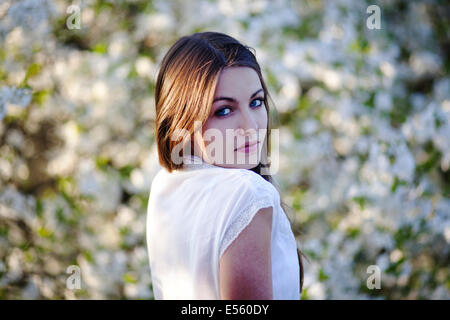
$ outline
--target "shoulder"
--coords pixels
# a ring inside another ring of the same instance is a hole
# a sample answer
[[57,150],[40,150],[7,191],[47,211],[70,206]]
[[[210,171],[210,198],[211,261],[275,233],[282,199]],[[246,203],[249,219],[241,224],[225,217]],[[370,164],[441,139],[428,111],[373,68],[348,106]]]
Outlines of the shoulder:
[[232,188],[232,189],[240,192],[260,194],[273,196],[277,197],[278,193],[277,189],[268,181],[266,180],[260,175],[250,170],[244,169],[238,169],[218,168],[215,179],[221,183],[217,187],[228,188]]
[[163,191],[168,188],[171,188],[174,183],[173,174],[169,173],[164,167],[161,167],[151,179],[150,190],[150,195],[160,192],[164,192]]
[[194,193],[212,199],[214,204],[219,201],[234,202],[238,205],[245,206],[246,203],[262,201],[258,199],[272,200],[274,202],[278,201],[279,197],[278,191],[270,182],[265,180],[262,176],[250,170],[245,169],[216,167],[207,169],[180,171],[169,173],[165,169],[161,169],[153,179],[154,184],[160,189],[180,190],[186,195]]
[[226,184],[229,190],[228,195],[228,199],[224,201],[227,210],[223,218],[224,229],[219,254],[220,258],[225,250],[250,223],[258,212],[263,213],[256,219],[260,221],[255,224],[262,223],[266,225],[268,220],[272,221],[277,211],[275,211],[278,206],[279,196],[277,196],[278,192],[272,184],[261,176],[253,171],[242,169],[236,169],[229,173],[228,179],[235,183]]

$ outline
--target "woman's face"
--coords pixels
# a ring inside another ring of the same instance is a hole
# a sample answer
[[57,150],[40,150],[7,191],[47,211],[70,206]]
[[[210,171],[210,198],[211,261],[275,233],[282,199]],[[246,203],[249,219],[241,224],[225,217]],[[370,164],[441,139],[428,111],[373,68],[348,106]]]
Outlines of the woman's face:
[[264,91],[257,73],[254,69],[247,67],[239,67],[235,66],[224,68],[220,73],[209,117],[202,128],[203,140],[206,148],[202,151],[202,158],[207,162],[221,167],[250,169],[256,167],[260,161],[261,153],[265,141],[267,126],[267,113],[264,103]]

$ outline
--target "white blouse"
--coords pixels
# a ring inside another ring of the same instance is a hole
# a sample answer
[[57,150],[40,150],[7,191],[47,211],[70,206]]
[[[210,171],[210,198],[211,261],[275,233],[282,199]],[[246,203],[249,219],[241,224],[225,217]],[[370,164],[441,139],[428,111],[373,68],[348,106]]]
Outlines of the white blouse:
[[152,283],[155,299],[190,300],[206,299],[213,300],[220,300],[219,279],[219,260],[225,250],[239,234],[250,222],[260,208],[273,207],[271,242],[273,299],[299,300],[299,266],[296,243],[290,224],[280,204],[280,197],[276,188],[258,174],[246,169],[224,168],[210,164],[195,156],[190,157],[184,156],[184,168],[169,173],[165,168],[161,168],[152,181],[148,205],[146,236]]

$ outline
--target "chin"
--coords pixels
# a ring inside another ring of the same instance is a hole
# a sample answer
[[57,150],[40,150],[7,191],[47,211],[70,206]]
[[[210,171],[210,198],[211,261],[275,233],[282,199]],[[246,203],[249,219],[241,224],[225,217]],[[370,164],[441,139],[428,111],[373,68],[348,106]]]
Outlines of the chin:
[[216,166],[227,168],[248,169],[252,169],[256,167],[260,164],[261,160],[261,156],[259,153],[258,155],[252,154],[239,153],[235,153],[234,160],[228,163],[226,162],[226,158],[218,159],[212,159],[213,157],[210,158],[212,163]]
[[237,161],[234,163],[217,163],[214,165],[226,168],[248,169],[252,169],[256,167],[257,167],[260,162],[260,159],[257,160],[259,161],[252,160],[254,161],[249,161],[249,159],[244,159],[246,160],[245,162],[242,158],[241,161]]
[[249,170],[254,168],[258,165],[252,164],[215,164],[215,165],[223,168],[238,169],[245,169]]

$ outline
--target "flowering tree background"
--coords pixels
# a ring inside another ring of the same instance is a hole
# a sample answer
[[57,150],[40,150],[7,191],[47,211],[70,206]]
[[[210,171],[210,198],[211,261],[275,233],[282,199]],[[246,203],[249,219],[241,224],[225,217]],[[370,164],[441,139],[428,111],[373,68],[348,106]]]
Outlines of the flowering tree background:
[[[153,298],[145,238],[146,207],[152,178],[159,169],[154,138],[154,85],[159,63],[170,46],[181,36],[199,31],[219,31],[232,35],[253,48],[264,72],[275,107],[271,111],[280,131],[280,170],[277,176],[283,200],[293,208],[293,229],[301,248],[306,255],[304,299],[450,299],[450,117],[449,8],[445,1],[306,1],[226,0],[216,1],[82,0],[73,2],[60,0],[3,0],[0,4],[0,299]],[[81,289],[69,289],[67,268],[72,265],[80,266]],[[381,272],[381,289],[369,289],[367,268],[375,264]],[[366,23],[371,14],[366,11],[372,3],[380,7],[380,29],[369,29]]]

